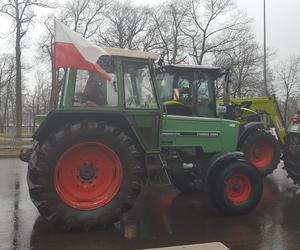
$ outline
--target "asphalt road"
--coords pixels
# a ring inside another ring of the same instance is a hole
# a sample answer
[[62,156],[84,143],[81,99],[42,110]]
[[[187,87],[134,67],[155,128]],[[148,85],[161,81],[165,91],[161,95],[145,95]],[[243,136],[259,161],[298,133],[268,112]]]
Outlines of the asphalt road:
[[116,223],[110,229],[90,232],[61,232],[53,228],[43,220],[29,198],[26,180],[26,165],[17,159],[0,159],[0,249],[73,249],[137,249],[220,241],[231,249],[300,249],[300,187],[293,185],[291,181],[286,178],[286,173],[281,169],[276,170],[272,175],[265,180],[263,197],[258,207],[249,216],[223,217],[214,212],[210,207],[205,194],[182,195],[173,187],[169,185],[157,184],[145,187],[135,207],[128,213],[124,215],[120,223]]

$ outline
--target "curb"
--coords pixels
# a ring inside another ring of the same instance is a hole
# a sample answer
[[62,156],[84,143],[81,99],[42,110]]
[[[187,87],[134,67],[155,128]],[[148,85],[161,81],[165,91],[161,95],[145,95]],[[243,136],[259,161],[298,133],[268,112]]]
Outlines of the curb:
[[0,159],[11,158],[17,158],[20,156],[18,155],[13,154],[11,155],[0,155]]

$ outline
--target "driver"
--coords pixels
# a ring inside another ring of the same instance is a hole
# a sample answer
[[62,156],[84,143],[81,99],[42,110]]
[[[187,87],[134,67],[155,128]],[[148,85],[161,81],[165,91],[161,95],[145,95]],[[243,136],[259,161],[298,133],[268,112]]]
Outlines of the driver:
[[96,105],[104,105],[106,101],[105,95],[104,94],[105,80],[101,78],[102,77],[98,74],[94,72],[89,72],[89,77],[87,81],[86,85],[84,89],[84,96],[87,100],[88,101],[93,103]]

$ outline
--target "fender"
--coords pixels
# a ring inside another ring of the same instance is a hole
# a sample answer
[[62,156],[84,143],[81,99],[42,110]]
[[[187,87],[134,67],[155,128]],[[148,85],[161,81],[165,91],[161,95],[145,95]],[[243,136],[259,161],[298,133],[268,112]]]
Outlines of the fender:
[[240,128],[239,137],[238,148],[240,148],[240,143],[244,141],[244,140],[249,134],[251,132],[255,130],[264,130],[265,128],[265,126],[263,122],[250,122],[243,125],[242,124]]
[[51,110],[48,114],[44,120],[33,135],[33,139],[34,139],[40,142],[42,141],[52,132],[68,123],[72,123],[83,120],[93,121],[97,122],[98,121],[105,121],[109,123],[114,126],[118,127],[122,129],[133,139],[137,142],[137,146],[142,153],[145,153],[145,149],[139,138],[134,130],[130,125],[130,123],[125,114],[120,112],[110,112],[96,111],[92,111],[86,112],[88,111],[71,110],[65,111],[67,110]]
[[223,165],[222,163],[225,163],[233,159],[238,159],[245,160],[243,152],[236,151],[234,152],[229,152],[216,154],[216,155],[212,157],[208,164],[208,168],[206,174],[205,183],[206,188],[207,186],[208,180],[213,172],[220,167],[224,166]]

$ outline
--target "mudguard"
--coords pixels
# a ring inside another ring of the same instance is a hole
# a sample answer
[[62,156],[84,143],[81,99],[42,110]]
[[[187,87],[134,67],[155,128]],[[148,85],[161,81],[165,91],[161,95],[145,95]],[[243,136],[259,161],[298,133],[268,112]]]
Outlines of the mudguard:
[[251,132],[254,130],[264,130],[265,128],[264,123],[262,122],[250,122],[243,125],[242,124],[240,128],[239,139],[238,148],[240,148],[240,143],[244,141],[244,140],[249,134]]
[[34,139],[40,142],[44,140],[49,134],[60,127],[64,126],[65,124],[72,123],[82,120],[97,121],[105,121],[110,123],[110,124],[120,128],[125,131],[130,137],[136,141],[137,146],[141,152],[145,152],[145,149],[138,136],[134,130],[130,125],[130,123],[125,114],[117,112],[107,112],[91,111],[87,112],[83,110],[84,111],[72,111],[58,110],[54,110],[49,112],[47,116],[41,124],[33,135],[33,139]]
[[207,181],[213,172],[220,167],[222,167],[222,163],[225,163],[234,159],[238,159],[245,160],[243,152],[236,151],[234,152],[221,153],[214,155],[210,161],[209,160],[207,171],[205,177],[205,185],[207,188]]

